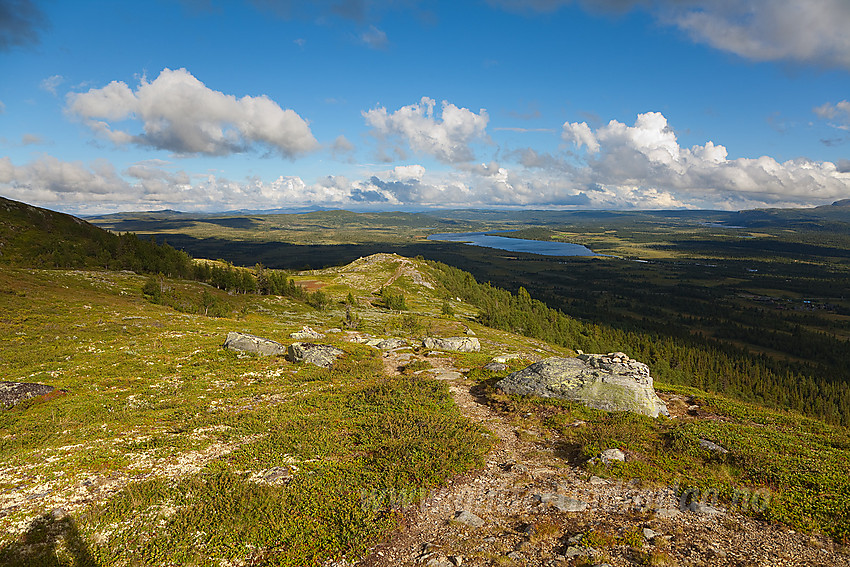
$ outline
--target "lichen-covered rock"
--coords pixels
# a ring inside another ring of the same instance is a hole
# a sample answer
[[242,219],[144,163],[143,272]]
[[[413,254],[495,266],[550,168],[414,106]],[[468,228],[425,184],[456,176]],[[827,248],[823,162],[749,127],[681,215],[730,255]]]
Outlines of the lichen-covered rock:
[[653,390],[653,380],[646,365],[631,359],[623,353],[582,354],[575,358],[550,358],[533,364],[508,376],[495,385],[508,394],[531,395],[572,400],[597,409],[608,411],[629,411],[655,417],[661,414],[668,415],[666,406]]
[[223,346],[228,349],[239,352],[257,353],[265,356],[282,355],[286,353],[286,348],[278,342],[245,333],[237,332],[229,332]]
[[480,344],[477,338],[473,337],[454,337],[440,338],[426,337],[423,341],[424,348],[434,350],[462,352],[480,352]]
[[290,338],[301,340],[309,339],[312,340],[321,339],[325,338],[325,335],[314,330],[310,326],[304,325],[301,330],[290,334]]
[[620,449],[612,448],[602,451],[600,455],[600,459],[603,464],[607,465],[615,461],[625,461],[625,455]]
[[539,503],[553,508],[561,512],[580,512],[588,509],[588,504],[580,500],[561,494],[551,493],[534,494],[534,499]]
[[393,337],[393,338],[384,339],[373,346],[381,350],[391,350],[408,346],[408,342],[403,339]]
[[0,405],[10,408],[19,403],[26,400],[53,392],[55,388],[48,385],[33,383],[25,383],[2,381],[0,384]]
[[290,345],[287,349],[287,358],[291,361],[297,363],[306,363],[313,364],[320,367],[329,368],[344,351],[329,345],[323,345],[311,343],[303,343],[297,342]]

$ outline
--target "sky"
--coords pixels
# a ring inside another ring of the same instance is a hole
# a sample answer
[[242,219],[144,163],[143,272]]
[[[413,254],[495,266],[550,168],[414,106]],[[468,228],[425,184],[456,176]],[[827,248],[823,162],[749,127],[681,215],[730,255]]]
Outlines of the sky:
[[0,0],[0,196],[78,215],[169,209],[205,212],[319,207],[358,210],[422,210],[433,208],[632,209],[723,209],[815,206],[850,197],[850,4],[847,0],[367,0],[164,0],[130,1]]

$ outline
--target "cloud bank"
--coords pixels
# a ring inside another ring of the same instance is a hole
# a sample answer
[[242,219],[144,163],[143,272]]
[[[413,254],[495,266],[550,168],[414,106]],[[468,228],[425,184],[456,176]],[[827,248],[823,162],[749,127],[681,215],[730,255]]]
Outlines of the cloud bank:
[[[152,83],[143,79],[135,92],[124,82],[114,81],[105,87],[67,95],[66,108],[69,114],[82,120],[91,129],[117,145],[132,144],[170,151],[180,155],[199,154],[217,156],[248,151],[257,146],[270,148],[288,159],[314,150],[319,146],[307,122],[291,109],[284,109],[264,95],[238,98],[208,88],[185,69],[164,69]],[[140,122],[143,132],[135,135],[112,124],[129,120]]]
[[674,196],[678,201],[719,208],[740,208],[750,206],[788,206],[820,203],[843,198],[850,192],[850,177],[831,162],[817,162],[803,158],[780,162],[770,157],[727,159],[727,149],[710,141],[690,148],[682,148],[662,113],[650,112],[638,115],[633,127],[614,120],[593,132],[586,123],[564,123],[562,135],[564,140],[585,151],[579,168],[573,173],[575,181],[599,187],[612,188],[621,193],[630,188],[659,191]]

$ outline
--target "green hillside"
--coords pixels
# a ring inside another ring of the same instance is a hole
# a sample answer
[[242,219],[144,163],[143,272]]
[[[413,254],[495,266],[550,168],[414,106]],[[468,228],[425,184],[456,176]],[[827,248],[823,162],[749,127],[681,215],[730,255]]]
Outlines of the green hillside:
[[0,265],[54,268],[100,268],[114,270],[131,270],[139,272],[149,272],[186,277],[191,275],[191,261],[187,255],[168,246],[157,246],[154,242],[140,240],[133,234],[116,235],[73,216],[32,206],[0,197]]
[[[220,275],[241,274],[255,282],[254,289],[104,269],[69,269],[0,264],[0,352],[6,381],[49,384],[57,390],[0,411],[0,565],[326,565],[368,557],[364,564],[422,564],[423,544],[438,540],[441,557],[461,557],[468,565],[685,565],[698,558],[706,564],[728,564],[693,545],[727,546],[729,557],[748,557],[770,548],[808,565],[850,565],[850,486],[845,470],[850,458],[848,429],[786,411],[768,409],[680,384],[655,382],[674,418],[603,412],[556,400],[506,396],[494,388],[497,380],[539,358],[568,355],[593,344],[642,356],[625,339],[554,312],[523,290],[512,295],[436,262],[381,253],[320,271],[284,272],[195,261]],[[343,355],[328,369],[284,359],[236,353],[221,347],[228,332],[245,332],[289,344],[305,325],[325,336],[315,341],[341,349]],[[706,494],[725,513],[714,520],[685,510],[678,519],[662,519],[646,501],[663,493],[675,505]],[[555,487],[591,503],[579,514],[536,505],[533,497]],[[482,345],[479,353],[434,352],[421,346],[422,337],[473,337]],[[475,506],[485,525],[474,529],[452,521],[455,512]],[[603,466],[596,456],[611,446],[623,450],[627,461]],[[408,342],[389,351],[370,346],[387,337]],[[225,307],[214,313],[191,306],[198,298]],[[575,540],[586,555],[560,559]],[[672,537],[644,540],[645,526]],[[704,439],[723,446],[725,454],[703,447]],[[483,368],[497,357],[506,357],[506,365]],[[49,230],[19,226],[18,235]],[[659,347],[655,367],[670,353]]]

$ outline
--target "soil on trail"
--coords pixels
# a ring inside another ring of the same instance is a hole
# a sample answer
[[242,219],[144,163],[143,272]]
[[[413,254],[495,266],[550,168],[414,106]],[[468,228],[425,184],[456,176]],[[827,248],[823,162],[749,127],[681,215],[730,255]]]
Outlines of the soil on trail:
[[[522,429],[487,405],[474,384],[464,376],[465,369],[454,368],[451,359],[438,356],[424,357],[404,349],[385,353],[384,362],[387,374],[398,374],[402,366],[418,359],[425,359],[434,367],[424,372],[447,383],[458,407],[468,419],[487,428],[496,439],[483,468],[454,479],[444,488],[427,493],[419,504],[404,509],[402,525],[358,564],[373,567],[404,565],[443,566],[526,565],[533,566],[608,565],[615,567],[642,565],[690,566],[850,566],[850,559],[829,540],[798,534],[784,526],[760,522],[736,512],[696,513],[681,505],[672,487],[645,486],[638,480],[627,482],[590,477],[578,464],[567,462],[564,451],[539,431]],[[582,534],[610,534],[590,541]]]

